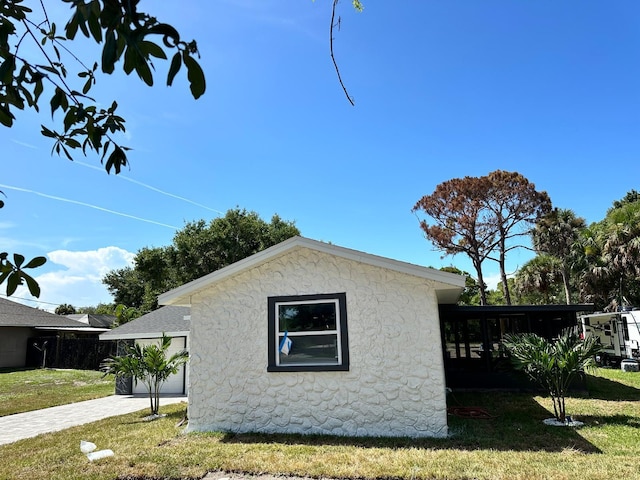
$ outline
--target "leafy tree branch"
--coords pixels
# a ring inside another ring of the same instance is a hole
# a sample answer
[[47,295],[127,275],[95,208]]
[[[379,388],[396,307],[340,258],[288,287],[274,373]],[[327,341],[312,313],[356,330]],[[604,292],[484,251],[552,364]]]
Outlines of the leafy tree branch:
[[[62,0],[71,5],[73,13],[64,28],[64,35],[59,34],[56,23],[50,21],[44,2],[40,2],[40,12],[36,12],[23,4],[23,0],[8,0],[3,2],[0,16],[0,123],[7,127],[13,127],[16,111],[29,107],[39,112],[46,84],[54,91],[48,102],[53,118],[59,109],[63,114],[62,129],[49,128],[42,124],[41,134],[54,140],[52,152],[72,159],[72,150],[81,149],[83,154],[93,151],[99,154],[107,172],[119,173],[122,167],[128,164],[127,152],[129,148],[119,144],[113,134],[125,132],[125,119],[116,113],[118,105],[114,99],[108,108],[99,108],[89,93],[96,83],[97,61],[89,67],[64,44],[75,39],[79,32],[103,47],[99,64],[103,74],[112,74],[119,63],[127,76],[135,71],[139,78],[150,87],[154,84],[155,59],[168,60],[167,52],[174,51],[165,83],[170,86],[184,64],[192,96],[197,99],[206,92],[205,76],[196,58],[199,54],[196,41],[185,42],[174,27],[138,10],[139,0]],[[21,48],[28,38],[42,55],[42,61],[20,55]],[[69,73],[69,60],[81,67],[75,73],[81,85],[75,86]],[[15,45],[10,42],[17,37]]]
[[[61,0],[71,6],[72,15],[60,34],[56,23],[51,21],[45,2],[41,1],[37,12],[20,0],[1,0],[0,5],[0,125],[13,128],[17,112],[30,108],[39,113],[41,107],[48,104],[53,120],[58,110],[63,114],[61,126],[55,127],[40,126],[42,135],[53,140],[52,152],[72,160],[74,150],[81,149],[83,156],[94,151],[109,174],[113,170],[117,175],[128,162],[127,152],[131,149],[117,142],[116,135],[126,132],[125,119],[117,113],[118,103],[114,100],[106,103],[109,107],[103,108],[89,95],[97,80],[96,74],[99,64],[103,74],[112,74],[118,64],[127,75],[135,71],[139,78],[150,87],[154,84],[155,59],[168,60],[167,52],[173,52],[165,82],[170,86],[184,65],[192,96],[196,99],[206,93],[205,75],[196,58],[200,55],[195,41],[184,41],[174,27],[138,10],[139,0]],[[11,296],[21,284],[26,283],[32,296],[39,297],[40,289],[37,283],[24,269],[35,268],[46,263],[45,257],[37,257],[26,263],[23,255],[0,252],[0,285],[6,281],[6,293]],[[67,42],[75,40],[79,33],[103,47],[99,61],[85,62],[67,46]],[[28,40],[38,54],[22,54]],[[47,103],[42,96],[46,90],[51,95]],[[78,69],[71,72],[71,65],[79,65]]]

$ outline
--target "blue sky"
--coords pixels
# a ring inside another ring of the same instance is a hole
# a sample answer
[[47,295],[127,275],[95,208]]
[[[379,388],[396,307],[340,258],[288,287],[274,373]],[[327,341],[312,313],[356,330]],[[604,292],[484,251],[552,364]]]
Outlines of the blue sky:
[[[105,174],[95,156],[77,156],[75,163],[50,154],[51,142],[39,135],[40,123],[53,126],[45,104],[40,116],[24,111],[12,129],[0,127],[3,166],[0,187],[7,197],[0,213],[0,249],[32,256],[45,254],[50,261],[35,273],[43,289],[40,307],[50,309],[63,302],[82,307],[112,300],[99,280],[108,270],[126,265],[140,248],[167,245],[185,222],[212,218],[236,206],[256,211],[267,220],[275,213],[288,220],[294,220],[304,236],[416,264],[437,267],[451,264],[473,272],[466,257],[441,257],[423,237],[411,206],[440,183],[455,177],[484,175],[496,169],[520,172],[550,197],[555,207],[570,208],[589,222],[601,220],[613,201],[639,186],[640,120],[640,3],[635,0],[610,2],[581,0],[526,2],[518,0],[365,1],[365,12],[355,13],[347,0],[340,3],[341,29],[334,36],[335,53],[345,83],[356,104],[352,108],[342,92],[329,57],[330,0],[193,0],[186,2],[141,2],[140,8],[177,27],[186,39],[197,39],[207,80],[207,94],[194,102],[182,74],[170,89],[164,85],[167,65],[158,64],[154,88],[123,74],[101,77],[93,95],[106,106],[115,98],[127,123],[131,166],[119,176]],[[532,255],[524,251],[510,254],[509,267],[513,272]],[[68,16],[66,6],[48,2],[62,25]],[[75,47],[89,62],[95,49],[82,43]],[[496,277],[497,264],[485,263],[485,277]]]

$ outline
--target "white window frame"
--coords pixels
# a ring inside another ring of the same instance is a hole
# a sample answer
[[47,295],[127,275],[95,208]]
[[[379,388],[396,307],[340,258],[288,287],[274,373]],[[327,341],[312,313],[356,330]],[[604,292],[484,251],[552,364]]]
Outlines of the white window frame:
[[[270,297],[268,301],[269,315],[269,360],[268,371],[344,371],[349,370],[349,363],[346,308],[346,293],[336,293],[334,294],[300,295],[294,296]],[[280,343],[285,331],[280,329],[279,314],[280,306],[297,305],[316,305],[318,304],[334,304],[336,318],[335,319],[336,328],[331,330],[320,330],[297,332],[288,331],[287,336],[291,338],[294,346],[296,337],[329,335],[335,336],[337,357],[335,362],[281,363],[280,358]]]
[[[276,316],[276,327],[275,344],[276,352],[276,366],[287,365],[287,366],[338,365],[342,363],[341,341],[340,334],[340,307],[338,299],[327,299],[325,300],[297,301],[281,302],[275,302]],[[281,306],[296,305],[313,305],[316,304],[334,304],[336,320],[336,329],[332,330],[322,330],[298,332],[287,332],[287,335],[293,342],[296,337],[332,335],[336,337],[336,342],[337,358],[335,363],[319,362],[291,363],[281,364],[280,361],[281,358],[279,350],[281,339],[285,332],[279,329],[279,310]]]

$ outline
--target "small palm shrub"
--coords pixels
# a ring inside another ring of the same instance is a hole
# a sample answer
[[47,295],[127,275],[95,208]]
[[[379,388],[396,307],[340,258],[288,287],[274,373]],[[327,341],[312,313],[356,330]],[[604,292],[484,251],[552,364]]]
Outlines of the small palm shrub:
[[138,344],[126,346],[125,355],[109,357],[101,364],[101,370],[107,374],[111,373],[118,377],[131,377],[136,382],[143,382],[149,395],[151,415],[159,415],[159,401],[161,388],[169,376],[177,373],[180,366],[188,361],[189,356],[187,350],[182,350],[167,358],[167,351],[171,344],[171,337],[164,334],[158,344],[152,344],[142,347]]
[[601,346],[593,336],[583,340],[573,333],[564,334],[554,341],[549,341],[533,333],[513,335],[505,335],[503,343],[510,354],[515,368],[524,371],[528,377],[545,389],[552,398],[555,418],[564,424],[566,417],[565,398],[573,381],[584,372],[595,367],[595,355],[601,351]]

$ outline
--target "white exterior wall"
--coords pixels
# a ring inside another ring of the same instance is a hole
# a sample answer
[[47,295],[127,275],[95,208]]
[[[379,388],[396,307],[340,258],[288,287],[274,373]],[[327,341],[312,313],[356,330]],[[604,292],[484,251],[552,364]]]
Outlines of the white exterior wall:
[[[191,308],[189,411],[189,430],[280,432],[368,436],[447,436],[447,422],[445,385],[436,294],[430,281],[405,274],[348,260],[307,249],[298,249],[260,266],[223,280],[192,297]],[[268,372],[267,296],[346,292],[350,370],[346,372]]]
[[[186,365],[182,365],[176,374],[169,376],[161,388],[160,394],[185,395],[188,393],[186,386],[188,385],[188,368],[185,368]],[[184,349],[188,349],[187,341],[187,337],[172,337],[172,342],[166,354],[167,358],[175,354]],[[132,386],[132,394],[148,394],[147,389],[144,382],[134,382]],[[151,339],[137,339],[136,343],[142,347],[153,344],[160,345],[162,338],[153,338]]]

